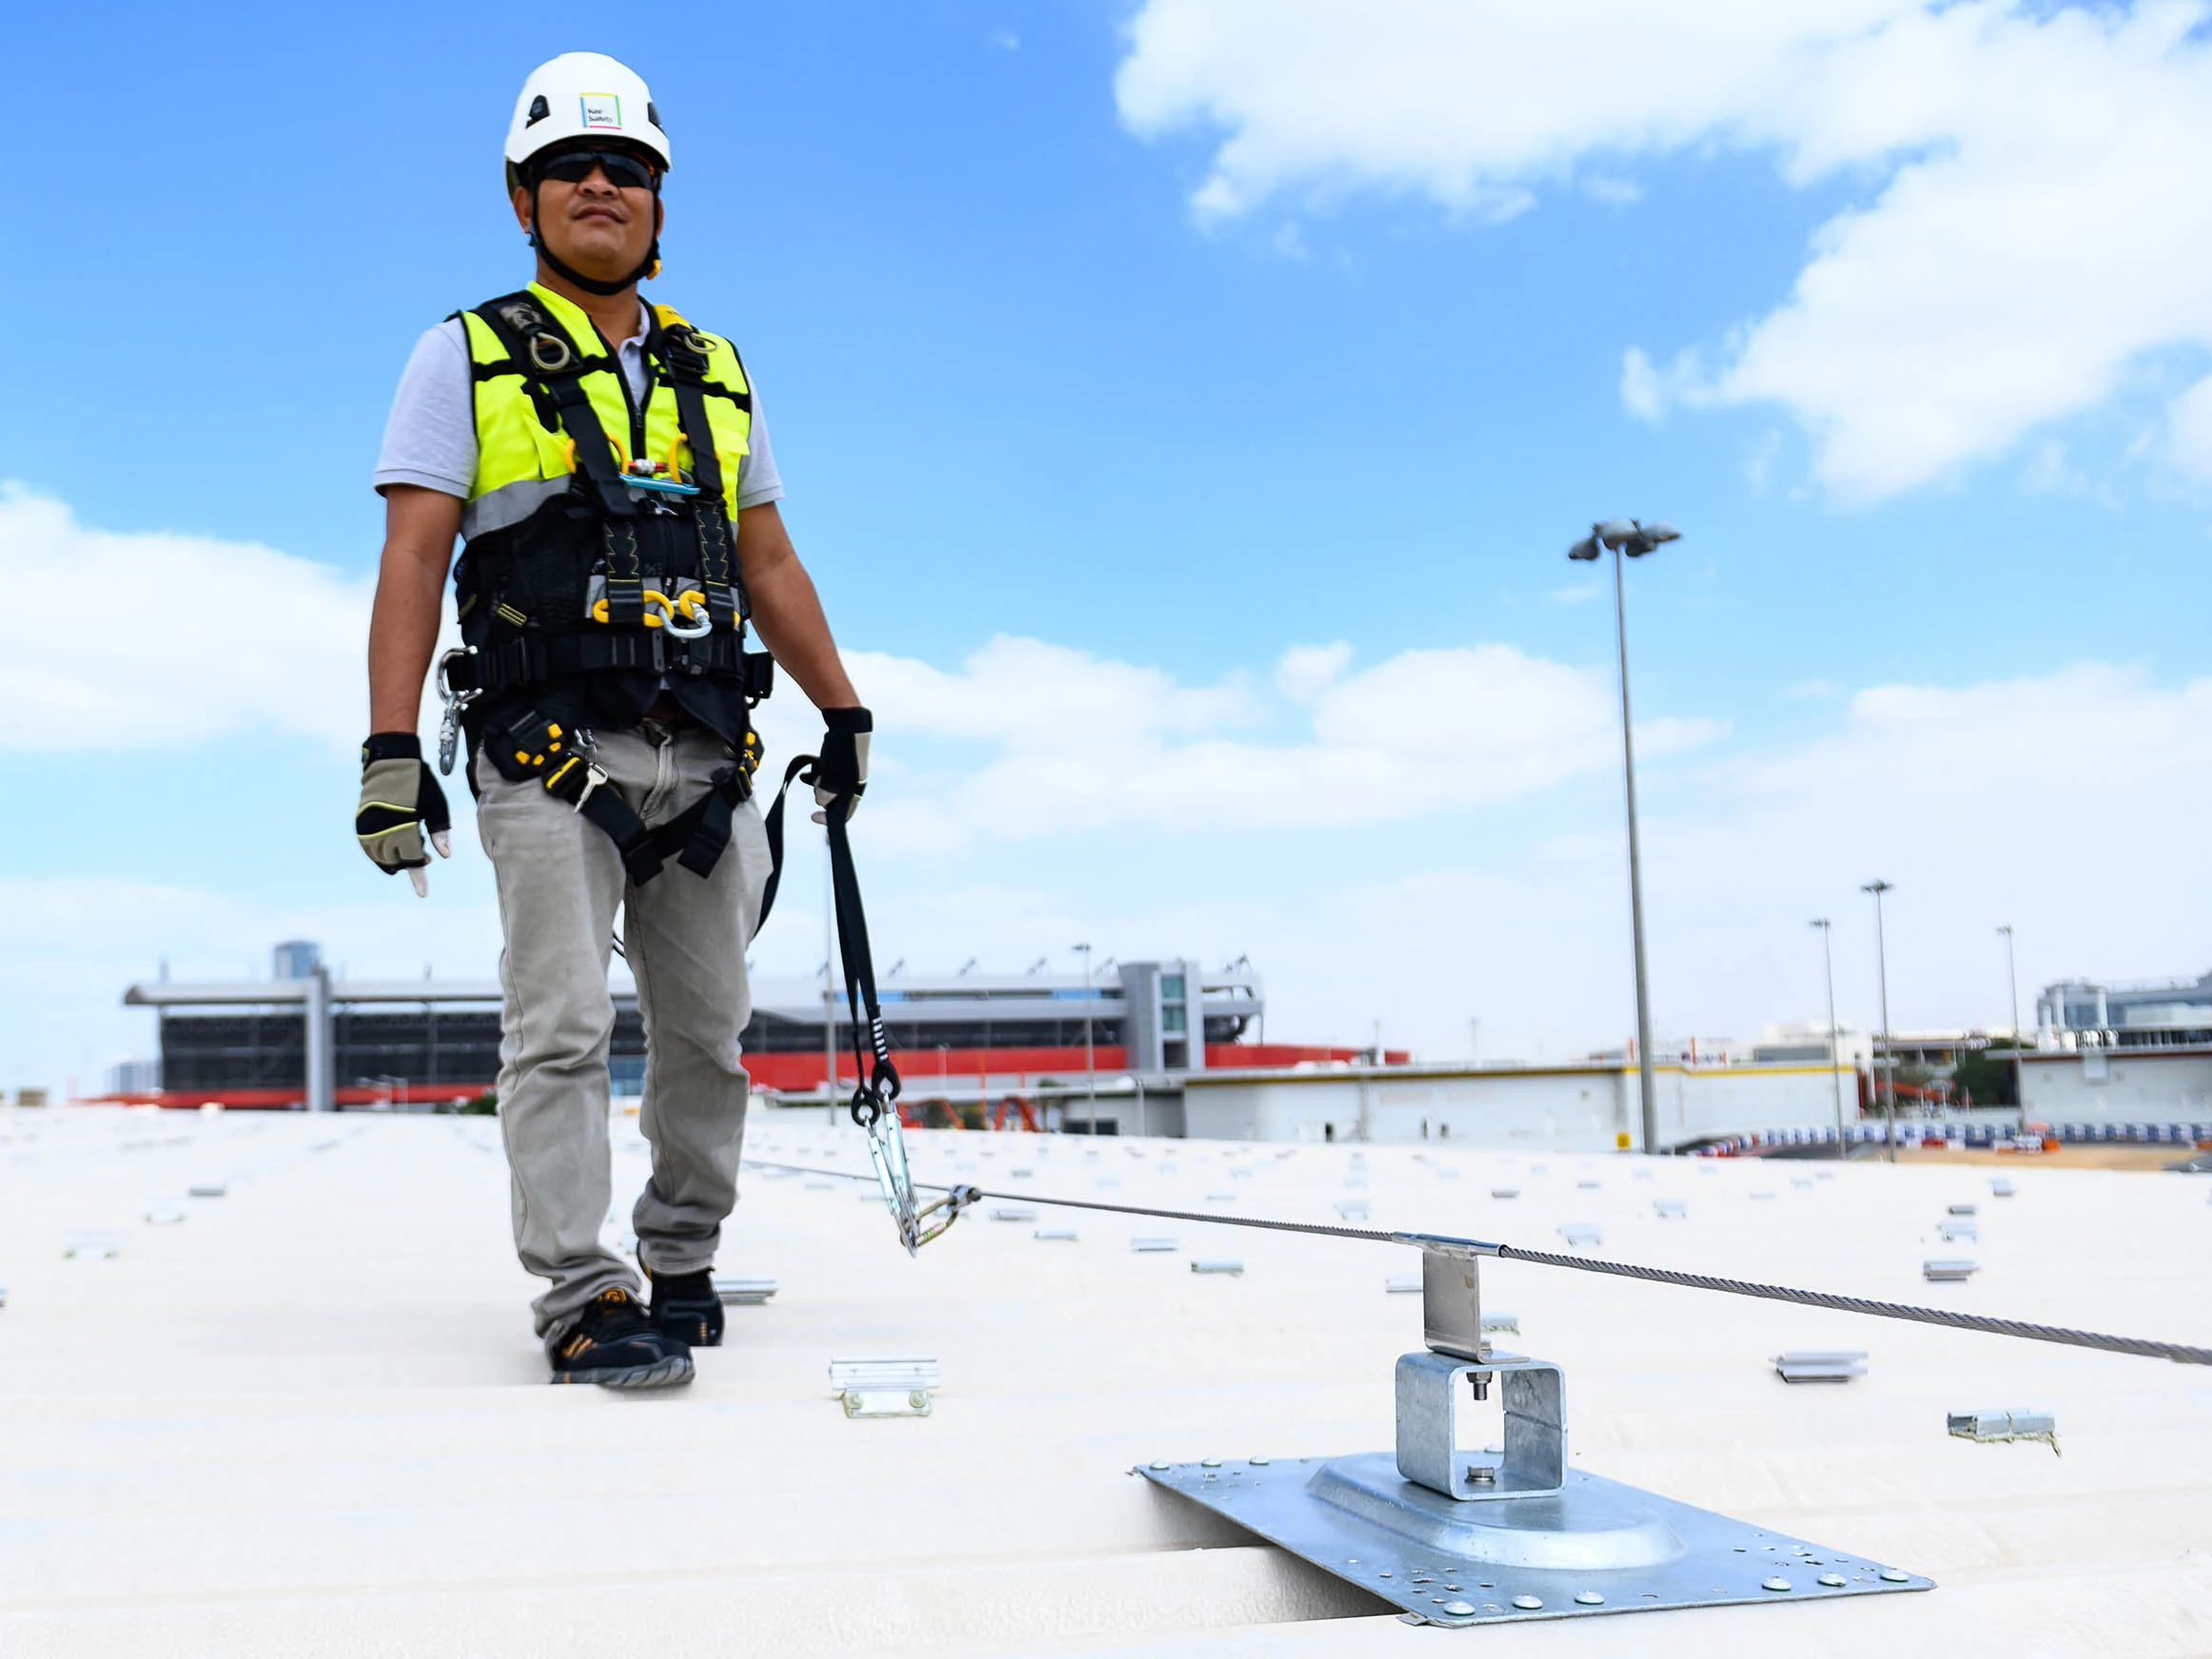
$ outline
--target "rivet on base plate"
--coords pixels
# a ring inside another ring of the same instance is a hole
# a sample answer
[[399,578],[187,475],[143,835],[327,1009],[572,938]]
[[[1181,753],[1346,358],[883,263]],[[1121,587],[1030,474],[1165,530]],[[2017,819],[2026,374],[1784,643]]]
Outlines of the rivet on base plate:
[[1525,1610],[1534,1610],[1541,1609],[1544,1605],[1540,1597],[1525,1593],[1513,1598],[1512,1604],[1515,1608]]
[[1762,1588],[1771,1591],[1787,1591],[1792,1588],[1790,1580],[1776,1576],[1765,1579],[1762,1583]]
[[1605,1598],[1601,1593],[1592,1591],[1586,1591],[1576,1593],[1574,1599],[1578,1604],[1588,1606],[1598,1606],[1604,1604]]
[[1817,1582],[1824,1587],[1834,1588],[1840,1588],[1847,1586],[1847,1580],[1840,1575],[1831,1573],[1819,1574]]
[[1880,1571],[1879,1576],[1883,1581],[1896,1583],[1909,1582],[1910,1575],[1903,1571],[1894,1569],[1885,1569]]

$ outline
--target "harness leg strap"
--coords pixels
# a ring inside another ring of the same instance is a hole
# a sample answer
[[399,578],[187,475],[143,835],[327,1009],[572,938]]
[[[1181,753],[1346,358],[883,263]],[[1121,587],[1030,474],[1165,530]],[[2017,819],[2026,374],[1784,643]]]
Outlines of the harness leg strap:
[[660,873],[664,861],[655,834],[615,789],[606,785],[605,775],[579,755],[573,755],[543,782],[548,793],[563,801],[611,838],[617,845],[632,886],[642,886]]

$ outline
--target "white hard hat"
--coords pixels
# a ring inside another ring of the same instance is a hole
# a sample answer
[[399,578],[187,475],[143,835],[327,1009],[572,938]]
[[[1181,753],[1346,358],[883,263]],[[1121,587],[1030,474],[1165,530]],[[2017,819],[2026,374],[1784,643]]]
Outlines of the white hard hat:
[[645,82],[633,70],[609,55],[570,51],[542,64],[529,75],[518,98],[505,146],[508,188],[518,185],[521,166],[533,156],[554,146],[580,139],[624,140],[653,153],[665,170],[673,165],[669,144]]

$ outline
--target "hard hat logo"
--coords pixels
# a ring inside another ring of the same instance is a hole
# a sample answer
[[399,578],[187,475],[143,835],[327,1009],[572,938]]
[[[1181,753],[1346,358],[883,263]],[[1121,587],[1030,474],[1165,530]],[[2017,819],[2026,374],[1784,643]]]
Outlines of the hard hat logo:
[[586,130],[620,131],[623,127],[619,94],[608,92],[585,92],[580,95],[581,126]]

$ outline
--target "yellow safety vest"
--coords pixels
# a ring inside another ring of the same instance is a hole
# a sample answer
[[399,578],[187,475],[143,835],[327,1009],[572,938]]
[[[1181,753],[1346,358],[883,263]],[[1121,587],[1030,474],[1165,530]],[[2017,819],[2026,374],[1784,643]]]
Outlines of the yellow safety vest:
[[[478,462],[461,525],[464,539],[523,520],[548,498],[566,492],[577,464],[575,441],[543,400],[533,399],[525,375],[485,320],[473,311],[461,313],[471,361]],[[639,455],[691,474],[695,469],[689,444],[683,441],[675,393],[656,363],[643,411],[635,412],[616,359],[579,306],[535,282],[525,291],[562,330],[589,367],[577,378],[623,469]],[[705,348],[706,409],[720,467],[726,513],[734,517],[739,463],[748,452],[752,390],[732,342],[692,327],[672,306],[652,306],[659,330],[684,329]]]
[[643,400],[633,399],[615,355],[579,306],[538,283],[460,314],[469,347],[479,457],[460,527],[467,546],[454,575],[465,654],[446,674],[452,688],[472,691],[470,733],[533,709],[572,724],[616,728],[635,722],[662,690],[737,748],[755,749],[748,712],[773,682],[769,656],[745,651],[746,599],[735,553],[736,483],[751,427],[751,389],[732,343],[694,328],[671,307],[654,305],[644,347],[649,381]]

